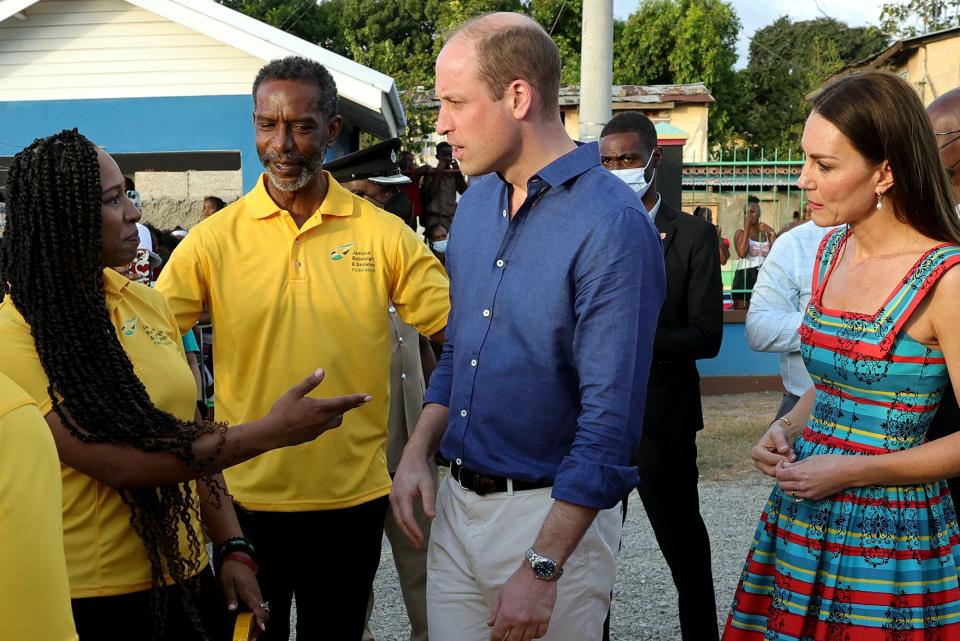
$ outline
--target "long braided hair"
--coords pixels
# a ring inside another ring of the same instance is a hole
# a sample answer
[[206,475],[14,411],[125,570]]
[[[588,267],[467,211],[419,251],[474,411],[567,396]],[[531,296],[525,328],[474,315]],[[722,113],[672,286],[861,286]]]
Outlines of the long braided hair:
[[[7,228],[0,245],[0,301],[7,294],[30,327],[39,358],[49,381],[48,393],[58,417],[74,436],[85,443],[111,443],[135,447],[146,452],[168,452],[197,470],[205,463],[194,458],[192,441],[217,427],[181,421],[154,406],[118,338],[107,309],[102,271],[101,192],[100,170],[95,146],[75,129],[35,141],[16,155],[9,170],[7,185]],[[202,635],[202,626],[195,602],[196,592],[189,578],[199,571],[202,544],[191,525],[191,516],[199,512],[194,493],[187,483],[149,489],[118,491],[131,512],[130,523],[144,543],[151,566],[155,638],[161,635],[167,607],[161,593],[165,573],[181,588],[186,612]],[[181,555],[179,530],[186,530],[190,559]]]

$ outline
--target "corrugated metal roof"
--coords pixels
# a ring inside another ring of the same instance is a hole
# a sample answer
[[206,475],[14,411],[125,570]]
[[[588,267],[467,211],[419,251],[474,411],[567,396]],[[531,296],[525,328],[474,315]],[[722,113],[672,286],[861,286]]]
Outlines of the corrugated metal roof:
[[[658,85],[615,85],[611,87],[612,104],[623,104],[628,103],[641,104],[686,103],[710,104],[716,101],[703,83],[692,83],[688,84]],[[420,108],[439,109],[439,102],[434,89],[419,87],[411,91],[414,95],[413,104]],[[559,87],[558,98],[560,106],[573,106],[579,104],[579,85],[567,85]]]

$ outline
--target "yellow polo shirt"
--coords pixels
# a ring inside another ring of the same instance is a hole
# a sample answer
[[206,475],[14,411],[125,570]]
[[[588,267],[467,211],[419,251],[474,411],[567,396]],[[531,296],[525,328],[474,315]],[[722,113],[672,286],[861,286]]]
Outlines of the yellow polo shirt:
[[424,335],[433,335],[446,326],[449,304],[447,275],[425,244],[398,218],[341,188],[328,174],[329,190],[318,210],[301,227],[269,197],[262,175],[252,192],[194,227],[173,253],[158,282],[182,330],[192,326],[203,309],[211,313],[215,337],[214,362],[216,418],[235,425],[265,416],[277,398],[319,366],[326,370],[326,379],[312,395],[325,397],[356,393],[371,393],[373,401],[346,414],[343,425],[304,445],[272,451],[223,472],[233,495],[247,508],[265,511],[303,511],[351,507],[388,494],[390,486],[384,451],[389,408],[390,326],[388,311],[391,300],[401,318]]
[[34,401],[8,378],[0,374],[0,542],[0,639],[15,639],[19,641],[75,641],[77,637],[72,617],[67,573],[63,550],[62,493],[57,451],[51,434]]
[[[118,595],[149,589],[151,585],[151,569],[142,540],[130,524],[130,510],[115,490],[68,466],[61,464],[63,488],[63,522],[64,544],[72,598]],[[182,420],[194,420],[196,387],[185,358],[176,324],[159,293],[143,285],[131,282],[113,270],[103,270],[107,307],[118,337],[154,405]],[[52,410],[52,400],[47,396],[48,380],[41,364],[27,323],[8,297],[0,305],[0,370],[30,395],[44,416]],[[181,534],[181,553],[188,558],[188,549],[184,530]],[[203,540],[199,523],[194,518],[192,525],[195,534]],[[206,551],[201,549],[198,567],[206,566]]]

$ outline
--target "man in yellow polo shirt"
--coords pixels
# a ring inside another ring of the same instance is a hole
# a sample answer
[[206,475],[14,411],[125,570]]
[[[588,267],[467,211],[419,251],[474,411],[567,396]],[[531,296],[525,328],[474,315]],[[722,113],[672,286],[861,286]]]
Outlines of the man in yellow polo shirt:
[[166,295],[182,332],[190,328],[204,309],[210,312],[216,335],[216,418],[233,424],[266,414],[273,399],[299,379],[303,368],[325,367],[325,395],[360,389],[375,399],[344,418],[343,426],[308,444],[272,452],[224,472],[232,494],[249,512],[239,515],[245,533],[255,542],[260,564],[259,584],[271,607],[271,620],[263,641],[287,640],[291,594],[298,599],[298,639],[360,640],[368,595],[377,568],[390,483],[384,452],[389,408],[390,323],[387,312],[391,302],[403,320],[424,334],[441,340],[449,309],[448,284],[443,268],[404,222],[345,190],[321,170],[324,154],[340,134],[341,118],[336,113],[336,86],[324,66],[295,57],[271,62],[261,69],[253,85],[255,142],[266,171],[249,194],[196,226],[174,252],[156,287]]

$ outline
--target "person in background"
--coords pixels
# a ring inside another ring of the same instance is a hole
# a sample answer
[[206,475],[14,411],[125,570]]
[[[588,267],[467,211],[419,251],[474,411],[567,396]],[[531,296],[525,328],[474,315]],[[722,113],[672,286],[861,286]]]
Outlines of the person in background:
[[222,199],[216,196],[208,196],[204,198],[200,219],[205,219],[224,208],[226,205]]
[[[423,403],[425,384],[436,365],[436,360],[426,338],[399,317],[396,307],[392,303],[388,309],[391,326],[390,405],[386,451],[388,472],[394,477],[403,449],[419,418]],[[323,166],[345,188],[378,206],[384,205],[377,197],[383,192],[381,188],[411,182],[400,171],[396,158],[401,144],[398,137],[339,158]],[[426,593],[426,546],[414,547],[400,529],[392,511],[387,514],[384,524],[384,531],[390,544],[411,629],[411,641],[428,641]],[[374,595],[371,589],[363,640],[374,641],[369,625],[374,605]],[[421,508],[415,516],[424,534],[429,539],[430,521]],[[384,206],[384,210],[404,219],[404,215]],[[402,211],[409,215],[409,208]]]
[[[596,143],[579,146],[565,132],[557,104],[561,60],[556,44],[537,22],[516,13],[492,13],[464,22],[445,44],[436,62],[436,88],[440,103],[436,133],[447,137],[465,173],[482,177],[461,198],[446,254],[451,281],[450,340],[431,379],[420,420],[404,451],[391,492],[391,503],[405,533],[419,546],[425,538],[414,516],[415,501],[434,517],[428,551],[428,614],[431,637],[438,641],[520,641],[543,637],[551,641],[596,639],[609,607],[622,521],[619,502],[640,480],[629,458],[639,441],[654,332],[664,292],[663,255],[656,229],[632,190],[601,167]],[[429,463],[438,449],[451,470],[437,493]]]
[[297,598],[297,638],[358,641],[362,636],[369,594],[378,567],[391,482],[384,455],[389,409],[390,322],[386,311],[392,303],[404,321],[442,343],[449,309],[449,284],[443,269],[413,231],[399,219],[344,189],[322,167],[324,156],[342,132],[336,85],[327,68],[313,60],[294,56],[267,62],[253,81],[255,145],[265,170],[252,190],[217,214],[196,225],[173,253],[156,286],[166,298],[182,332],[191,328],[202,312],[209,311],[216,335],[215,368],[216,419],[232,425],[263,415],[277,392],[289,386],[305,363],[328,362],[327,389],[335,392],[361,385],[374,399],[344,420],[345,427],[303,447],[289,448],[226,471],[234,499],[246,509],[240,513],[241,524],[255,542],[262,561],[258,577],[274,616],[263,640],[286,641],[289,635],[291,601]]
[[399,165],[402,173],[409,178],[411,182],[398,185],[399,190],[411,201],[413,208],[414,220],[421,222],[424,217],[421,190],[421,178],[428,167],[423,167],[417,166],[414,154],[409,151],[405,151],[400,154]]
[[683,641],[718,641],[709,536],[699,509],[696,433],[704,427],[696,360],[715,357],[720,350],[723,331],[722,286],[715,227],[706,220],[680,212],[664,202],[657,190],[656,172],[662,157],[654,123],[640,112],[618,112],[602,129],[600,141],[600,163],[634,190],[660,233],[666,268],[666,296],[658,319],[648,384],[642,436],[632,460],[639,468],[640,483],[636,487],[661,551],[670,568],[679,596],[679,616]]
[[810,221],[792,229],[780,236],[761,267],[754,287],[745,323],[745,335],[748,346],[754,351],[779,353],[780,371],[784,390],[780,405],[773,418],[784,416],[813,384],[800,354],[801,344],[799,332],[811,294],[811,280],[819,246],[822,240],[834,227],[820,227]]
[[424,237],[431,250],[441,263],[445,264],[445,256],[449,232],[448,228],[442,223],[434,223],[424,231]]
[[0,610],[0,639],[23,641],[78,641],[71,609],[70,594],[64,550],[62,487],[58,455],[53,437],[34,400],[8,377],[0,373],[0,542],[0,594],[4,595]]
[[720,265],[725,265],[729,259],[730,253],[730,244],[729,239],[723,236],[722,229],[719,224],[714,222],[712,209],[706,207],[699,206],[694,209],[693,215],[706,221],[714,225],[717,235],[720,259]]
[[750,301],[750,293],[756,281],[761,266],[776,239],[776,232],[760,220],[761,215],[760,202],[756,196],[750,195],[744,208],[743,226],[735,233],[734,245],[738,258],[737,266],[733,280],[734,300],[737,309],[746,309]]
[[421,222],[425,228],[437,222],[443,223],[449,230],[457,207],[458,194],[463,194],[468,186],[458,163],[453,157],[451,144],[444,142],[439,142],[436,147],[437,166],[433,167],[427,167],[424,172],[421,184],[422,199],[424,204],[424,215]]
[[400,171],[397,160],[402,141],[398,138],[394,138],[333,160],[323,166],[344,188],[403,220],[415,232],[417,225],[411,200],[397,188],[401,185],[411,183],[410,179]]

